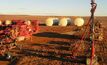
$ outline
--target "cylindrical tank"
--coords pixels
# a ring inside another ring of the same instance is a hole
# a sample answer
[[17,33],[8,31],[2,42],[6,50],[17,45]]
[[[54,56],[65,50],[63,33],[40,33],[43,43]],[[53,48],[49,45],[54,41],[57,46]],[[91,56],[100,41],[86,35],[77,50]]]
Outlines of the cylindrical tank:
[[74,25],[78,26],[79,27],[84,25],[84,19],[82,18],[76,18],[74,21]]
[[2,25],[2,21],[0,19],[0,25]]
[[59,21],[59,19],[57,18],[48,18],[45,23],[47,27],[48,26],[57,25]]
[[26,25],[31,25],[31,21],[29,20],[28,20],[24,22]]
[[13,23],[12,22],[11,20],[6,20],[5,23],[5,25],[9,25]]
[[71,19],[69,18],[62,18],[59,23],[59,26],[66,26],[71,24]]

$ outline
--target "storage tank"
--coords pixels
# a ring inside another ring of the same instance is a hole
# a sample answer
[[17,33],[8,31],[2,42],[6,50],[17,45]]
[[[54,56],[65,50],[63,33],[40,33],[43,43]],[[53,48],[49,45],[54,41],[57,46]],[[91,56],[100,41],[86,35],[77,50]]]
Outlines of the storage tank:
[[84,19],[82,18],[76,18],[74,21],[74,25],[78,26],[79,27],[84,25]]
[[2,25],[2,21],[0,19],[0,25]]
[[27,25],[31,25],[31,21],[30,20],[26,20],[24,23]]
[[71,19],[69,18],[62,18],[59,23],[59,26],[66,26],[71,24]]
[[47,27],[48,26],[58,25],[59,19],[57,18],[48,18],[45,23]]
[[6,19],[5,24],[8,25],[12,24],[12,21],[11,20],[7,20]]

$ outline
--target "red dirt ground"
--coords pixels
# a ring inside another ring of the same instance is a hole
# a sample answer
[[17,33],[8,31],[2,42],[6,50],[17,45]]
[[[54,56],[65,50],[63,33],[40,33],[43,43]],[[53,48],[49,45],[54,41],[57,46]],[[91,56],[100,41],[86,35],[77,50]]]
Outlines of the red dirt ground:
[[[28,40],[20,42],[18,45],[18,47],[10,51],[12,52],[14,56],[17,56],[10,61],[4,60],[1,59],[0,64],[3,65],[85,65],[85,59],[89,52],[85,51],[76,52],[75,54],[80,55],[77,58],[79,59],[72,58],[72,48],[74,43],[79,41],[81,37],[82,32],[80,31],[81,32],[76,32],[74,31],[76,27],[72,26],[63,27],[57,26],[50,27],[44,26],[40,26],[40,28],[39,33],[35,34],[32,36],[32,40]],[[107,63],[107,44],[102,42],[100,43],[101,42],[96,42],[95,46],[96,50],[96,54],[98,58],[98,61],[100,65],[106,65]],[[90,44],[86,43],[88,44],[81,44],[80,47],[86,50],[90,47],[87,46]],[[105,28],[105,34],[107,33],[107,31]],[[105,35],[105,39],[107,39],[107,35],[106,35]],[[74,33],[74,34],[72,33],[73,31]],[[19,48],[20,46],[20,50]]]

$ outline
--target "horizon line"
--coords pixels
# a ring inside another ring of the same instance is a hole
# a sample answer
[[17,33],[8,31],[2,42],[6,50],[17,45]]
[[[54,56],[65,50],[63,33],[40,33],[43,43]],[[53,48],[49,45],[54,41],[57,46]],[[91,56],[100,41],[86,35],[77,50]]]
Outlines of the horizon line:
[[[36,14],[38,15],[34,14],[33,15],[31,14],[0,14],[0,16],[3,15],[8,15],[12,16],[10,15],[15,16],[15,15],[18,16],[83,16],[84,18],[84,16],[88,17],[92,15],[48,15],[42,14],[44,15],[38,14],[40,15]],[[103,17],[107,16],[107,15],[94,15],[97,16],[105,16]]]

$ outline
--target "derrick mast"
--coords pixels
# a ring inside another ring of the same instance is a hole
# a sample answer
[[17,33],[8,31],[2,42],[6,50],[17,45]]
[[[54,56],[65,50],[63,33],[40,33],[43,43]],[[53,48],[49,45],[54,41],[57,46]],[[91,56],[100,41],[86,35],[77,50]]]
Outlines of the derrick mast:
[[94,30],[95,28],[94,17],[94,13],[96,9],[97,5],[95,2],[95,0],[91,0],[91,11],[90,24],[90,38],[91,50],[91,55],[90,59],[91,57],[90,65],[93,65],[93,61],[95,57],[95,41],[94,43],[95,39],[95,34],[94,36],[95,32]]

